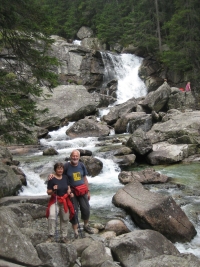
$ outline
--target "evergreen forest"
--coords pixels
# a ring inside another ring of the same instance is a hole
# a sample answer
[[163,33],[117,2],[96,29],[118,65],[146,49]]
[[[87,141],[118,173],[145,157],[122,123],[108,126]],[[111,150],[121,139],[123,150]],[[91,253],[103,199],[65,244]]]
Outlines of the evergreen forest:
[[108,47],[114,43],[118,42],[125,47],[130,44],[146,48],[148,52],[156,56],[156,59],[162,62],[171,70],[188,72],[191,80],[198,80],[199,76],[200,66],[200,6],[198,0],[100,0],[34,0],[39,3],[49,20],[49,29],[52,34],[56,34],[64,37],[68,39],[75,39],[77,32],[81,26],[86,26],[90,27],[101,41],[106,43]]

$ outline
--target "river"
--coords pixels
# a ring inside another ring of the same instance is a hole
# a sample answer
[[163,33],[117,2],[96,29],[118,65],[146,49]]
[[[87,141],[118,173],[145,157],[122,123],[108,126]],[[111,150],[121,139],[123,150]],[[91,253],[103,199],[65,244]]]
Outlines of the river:
[[[65,134],[66,130],[75,122],[70,122],[70,124],[59,129],[60,130],[49,132],[50,138],[46,139],[41,139],[40,143],[43,148],[49,147],[53,147],[57,150],[59,154],[55,156],[43,156],[42,151],[22,156],[15,157],[20,161],[20,167],[27,176],[27,186],[24,186],[20,195],[42,195],[46,194],[46,185],[44,181],[40,176],[45,169],[50,173],[55,162],[62,161],[69,156],[73,149],[86,149],[92,151],[93,155],[98,158],[103,162],[103,171],[97,176],[88,178],[90,184],[91,194],[91,198],[90,202],[91,208],[91,220],[98,221],[103,223],[113,218],[119,217],[123,217],[126,224],[132,230],[137,229],[129,217],[122,210],[115,207],[112,203],[112,198],[119,188],[123,187],[118,180],[118,176],[120,169],[112,160],[104,158],[98,157],[98,138],[91,137],[85,138],[77,138],[72,140]],[[197,194],[193,195],[194,188],[200,192],[199,183],[200,179],[199,170],[199,163],[195,164],[179,164],[168,166],[156,166],[157,170],[171,177],[171,182],[183,184],[188,190],[177,191],[177,189],[164,190],[155,185],[151,189],[152,191],[159,192],[166,194],[171,194],[177,202],[183,201],[181,206],[189,218],[193,223],[197,231],[197,236],[189,243],[182,244],[178,243],[176,245],[180,252],[191,252],[200,258],[200,214],[200,198]],[[138,70],[141,63],[142,59],[132,55],[127,54],[117,55],[104,53],[103,57],[105,68],[105,72],[104,79],[105,83],[110,79],[118,79],[117,101],[113,105],[122,103],[133,97],[140,97],[146,95],[146,89],[144,84],[138,76]],[[109,112],[109,107],[98,112],[100,117]],[[114,134],[112,131],[110,134]],[[141,166],[143,169],[145,166]]]

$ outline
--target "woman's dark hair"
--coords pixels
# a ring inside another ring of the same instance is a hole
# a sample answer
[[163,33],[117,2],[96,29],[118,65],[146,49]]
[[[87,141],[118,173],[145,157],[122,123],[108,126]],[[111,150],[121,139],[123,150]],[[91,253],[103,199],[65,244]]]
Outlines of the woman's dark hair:
[[64,170],[64,166],[63,163],[56,163],[54,166],[54,170],[55,172],[57,168],[63,168]]

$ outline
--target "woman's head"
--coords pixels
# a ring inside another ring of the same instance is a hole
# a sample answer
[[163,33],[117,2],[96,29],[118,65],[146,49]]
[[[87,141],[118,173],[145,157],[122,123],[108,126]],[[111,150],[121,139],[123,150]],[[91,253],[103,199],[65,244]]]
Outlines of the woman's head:
[[54,165],[54,169],[55,173],[57,171],[55,170],[62,169],[64,170],[64,166],[63,163],[59,163],[61,162],[57,163]]

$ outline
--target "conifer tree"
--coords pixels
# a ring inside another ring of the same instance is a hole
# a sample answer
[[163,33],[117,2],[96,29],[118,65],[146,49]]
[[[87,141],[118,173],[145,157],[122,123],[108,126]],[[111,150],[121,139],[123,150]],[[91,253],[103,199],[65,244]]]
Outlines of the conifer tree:
[[[57,64],[57,60],[47,55],[47,52],[52,41],[45,33],[45,27],[48,28],[48,24],[45,24],[44,15],[40,13],[40,8],[31,0],[7,0],[6,5],[4,1],[0,1],[0,61],[1,65],[0,72],[0,138],[10,142],[17,141],[26,143],[30,141],[29,137],[31,133],[29,127],[35,125],[37,118],[37,114],[42,111],[38,111],[33,97],[41,96],[42,92],[41,86],[47,83],[49,87],[56,85],[57,81],[56,75],[51,71],[52,65]],[[41,24],[44,31],[42,32]]]

